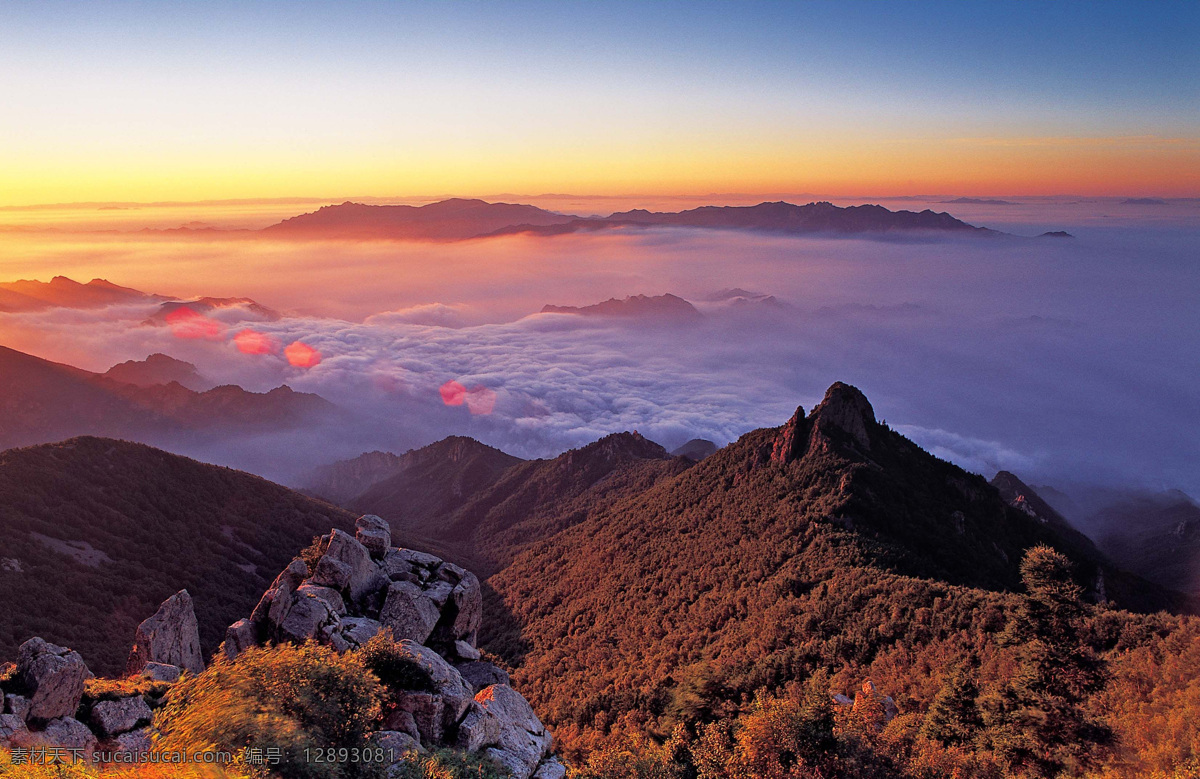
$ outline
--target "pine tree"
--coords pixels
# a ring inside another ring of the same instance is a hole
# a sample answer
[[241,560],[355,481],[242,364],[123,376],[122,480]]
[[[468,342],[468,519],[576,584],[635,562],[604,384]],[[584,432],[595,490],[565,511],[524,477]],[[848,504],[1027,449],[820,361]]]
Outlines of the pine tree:
[[953,671],[932,702],[921,727],[920,734],[927,738],[938,741],[947,746],[966,744],[973,740],[982,724],[981,716],[977,705],[978,689],[968,671],[959,666]]
[[1018,609],[999,640],[1013,650],[1018,670],[989,701],[986,719],[993,748],[1016,775],[1054,777],[1066,770],[1093,765],[1109,736],[1107,729],[1087,716],[1083,705],[1089,696],[1103,688],[1105,677],[1103,662],[1081,641],[1080,626],[1086,614],[1081,587],[1072,579],[1072,565],[1066,557],[1046,546],[1036,546],[1027,552],[1020,568],[1026,592]]

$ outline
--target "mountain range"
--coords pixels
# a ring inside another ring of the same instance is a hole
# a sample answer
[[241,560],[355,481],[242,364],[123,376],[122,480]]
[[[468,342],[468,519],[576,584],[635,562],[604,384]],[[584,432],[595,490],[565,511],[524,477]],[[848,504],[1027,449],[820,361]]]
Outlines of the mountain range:
[[0,282],[0,312],[11,313],[42,310],[55,307],[76,308],[95,308],[124,303],[152,303],[169,300],[163,296],[147,294],[134,289],[119,286],[102,279],[95,279],[83,284],[62,276],[56,276],[48,282],[32,280],[22,280],[11,282]]
[[782,202],[766,202],[751,206],[704,206],[679,212],[652,212],[640,209],[614,213],[607,217],[582,217],[556,213],[533,206],[460,199],[452,199],[422,206],[381,206],[346,202],[294,217],[263,229],[263,234],[275,237],[350,239],[377,239],[458,240],[516,234],[551,235],[617,229],[668,227],[743,230],[791,234],[825,234],[950,233],[980,235],[998,235],[995,231],[970,225],[943,212],[892,210],[876,205],[840,207],[824,201],[798,205]]
[[[123,362],[101,375],[50,361],[0,346],[0,414],[4,421],[0,429],[0,449],[49,442],[80,435],[98,435],[155,443],[196,441],[290,429],[332,418],[337,408],[317,395],[295,392],[285,385],[264,393],[252,393],[232,384],[198,392],[182,385],[178,378],[197,379],[196,367],[158,354],[140,365]],[[168,379],[166,383],[151,382],[151,378]]]
[[621,734],[657,738],[747,716],[766,693],[777,694],[821,671],[826,689],[839,695],[870,678],[915,729],[954,668],[967,669],[980,690],[1001,690],[1017,656],[996,637],[1022,610],[1022,560],[1030,549],[1046,545],[1072,561],[1077,590],[1098,606],[1089,612],[1088,649],[1111,657],[1115,707],[1160,688],[1158,672],[1127,664],[1147,652],[1174,659],[1173,634],[1186,646],[1191,623],[1154,611],[1192,611],[1194,600],[1122,570],[1018,477],[1001,473],[992,484],[926,452],[876,419],[867,397],[850,385],[835,383],[811,413],[800,409],[783,425],[754,431],[704,457],[674,456],[636,432],[616,433],[551,459],[525,461],[466,437],[453,437],[401,455],[376,452],[322,469],[309,480],[309,493],[337,500],[347,511],[240,472],[189,460],[136,444],[86,437],[0,453],[0,534],[14,540],[0,557],[0,583],[12,596],[0,618],[0,657],[32,633],[87,651],[101,669],[123,658],[130,629],[155,601],[185,586],[195,599],[205,648],[212,648],[222,621],[248,612],[256,592],[313,534],[331,526],[349,529],[356,514],[371,511],[390,521],[394,540],[467,566],[483,579],[482,647],[512,670],[513,682],[550,726],[564,755],[579,760]]

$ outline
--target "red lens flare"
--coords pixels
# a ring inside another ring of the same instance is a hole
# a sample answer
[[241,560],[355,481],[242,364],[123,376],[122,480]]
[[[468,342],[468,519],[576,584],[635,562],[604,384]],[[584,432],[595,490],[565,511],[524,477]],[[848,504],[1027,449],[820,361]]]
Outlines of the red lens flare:
[[445,406],[461,406],[465,405],[472,415],[487,415],[492,413],[497,397],[494,391],[482,385],[477,385],[469,389],[458,381],[452,380],[442,385],[438,391]]
[[245,354],[259,355],[276,353],[279,349],[279,344],[272,336],[250,329],[244,329],[236,334],[233,340],[238,350]]
[[465,401],[469,411],[473,415],[487,415],[492,413],[496,402],[496,393],[492,390],[483,386],[477,386],[468,391]]
[[447,406],[459,406],[463,405],[467,391],[465,387],[457,381],[451,380],[442,385],[439,390],[443,403]]
[[308,369],[312,368],[319,364],[322,360],[322,356],[320,352],[302,341],[295,341],[284,349],[285,357],[292,366]]
[[223,327],[220,323],[203,315],[186,306],[182,306],[166,315],[165,320],[170,328],[173,336],[183,339],[198,339],[217,340],[222,337]]

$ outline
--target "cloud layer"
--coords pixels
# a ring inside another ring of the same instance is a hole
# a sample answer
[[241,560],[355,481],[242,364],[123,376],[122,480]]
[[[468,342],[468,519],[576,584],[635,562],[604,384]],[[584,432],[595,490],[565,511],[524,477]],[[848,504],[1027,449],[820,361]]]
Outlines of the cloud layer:
[[[232,459],[282,479],[314,464],[376,448],[401,450],[453,434],[469,434],[521,456],[549,456],[618,430],[634,429],[670,447],[696,436],[724,443],[755,427],[782,423],[800,403],[809,409],[835,379],[859,385],[880,416],[931,451],[986,475],[1007,467],[1034,481],[1093,480],[1200,491],[1200,390],[1195,381],[1200,355],[1193,301],[1200,298],[1200,274],[1189,255],[1197,232],[1173,226],[1169,229],[1092,228],[1075,241],[996,240],[935,243],[781,238],[723,233],[654,232],[631,236],[577,236],[539,241],[470,242],[452,246],[260,246],[240,255],[244,243],[207,244],[211,268],[255,265],[210,294],[249,294],[293,314],[267,323],[238,307],[218,310],[216,337],[178,338],[171,328],[144,325],[148,311],[132,308],[0,316],[0,343],[95,370],[158,350],[194,362],[212,379],[264,390],[282,383],[321,394],[354,413],[340,427],[293,440],[274,459],[263,445]],[[630,294],[674,292],[697,302],[732,286],[773,295],[787,305],[701,304],[707,318],[687,326],[598,320],[566,315],[526,315],[547,303],[577,305]],[[109,251],[113,269],[136,269],[157,251],[184,252],[187,266],[200,262],[198,248],[158,244]],[[270,277],[290,250],[290,271],[271,290]]]

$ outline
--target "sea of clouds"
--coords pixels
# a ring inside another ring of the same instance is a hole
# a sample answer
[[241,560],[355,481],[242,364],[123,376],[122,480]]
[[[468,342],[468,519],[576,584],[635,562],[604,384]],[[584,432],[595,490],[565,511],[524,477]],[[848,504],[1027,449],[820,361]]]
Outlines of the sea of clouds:
[[[696,436],[724,444],[757,427],[781,424],[800,405],[810,409],[834,380],[859,385],[883,420],[930,451],[986,476],[1008,468],[1032,483],[1089,482],[1200,492],[1200,315],[1200,271],[1195,252],[1200,236],[1194,220],[1163,225],[1092,222],[1064,225],[1076,239],[962,238],[943,240],[814,239],[703,231],[665,231],[430,244],[101,239],[30,244],[28,256],[79,279],[98,277],[157,293],[249,296],[286,314],[270,322],[237,305],[212,314],[221,326],[215,335],[184,339],[170,327],[147,325],[147,306],[0,316],[0,344],[93,370],[160,351],[194,363],[210,379],[261,391],[282,384],[324,396],[347,411],[336,424],[190,453],[293,482],[315,465],[374,449],[401,451],[454,434],[469,435],[523,457],[551,456],[619,430],[636,430],[670,448]],[[617,320],[537,313],[545,303],[583,305],[613,297],[670,293],[690,299],[705,316],[688,322]],[[775,297],[775,303],[712,301],[715,292],[734,287]],[[290,364],[283,347],[296,342],[318,351],[321,359],[304,367]],[[48,277],[51,273],[21,271],[11,252],[0,265],[3,277]],[[245,353],[236,337],[250,329],[271,346]]]

